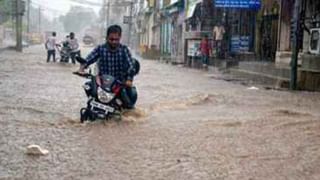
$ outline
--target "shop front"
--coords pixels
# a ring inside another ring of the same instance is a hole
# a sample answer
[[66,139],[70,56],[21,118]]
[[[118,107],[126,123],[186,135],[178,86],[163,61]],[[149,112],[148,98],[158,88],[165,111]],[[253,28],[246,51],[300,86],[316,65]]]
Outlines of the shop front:
[[216,8],[222,10],[222,19],[220,23],[225,27],[226,33],[224,38],[225,44],[224,50],[230,55],[239,54],[243,54],[254,53],[255,31],[256,19],[256,15],[258,11],[261,7],[261,0],[240,0],[236,1],[232,0],[215,0],[214,4]]
[[[185,14],[184,34],[183,32],[184,39],[184,60],[186,65],[192,66],[196,66],[196,64],[201,64],[200,60],[200,56],[199,49],[201,40],[205,35],[209,37],[210,44],[213,44],[212,39],[212,32],[214,21],[214,13],[216,12],[214,8],[211,0],[187,0]],[[210,57],[209,64],[212,64],[212,57]]]

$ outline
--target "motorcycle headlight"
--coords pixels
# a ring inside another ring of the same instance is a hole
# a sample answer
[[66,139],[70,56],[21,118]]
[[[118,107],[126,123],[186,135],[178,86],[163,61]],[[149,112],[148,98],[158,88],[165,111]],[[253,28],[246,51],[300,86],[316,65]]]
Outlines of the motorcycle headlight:
[[85,84],[84,83],[83,87],[86,91],[90,90],[91,87],[89,85]]
[[113,99],[115,95],[113,93],[109,93],[103,90],[102,88],[98,87],[97,93],[98,97],[98,99],[103,103],[108,103]]

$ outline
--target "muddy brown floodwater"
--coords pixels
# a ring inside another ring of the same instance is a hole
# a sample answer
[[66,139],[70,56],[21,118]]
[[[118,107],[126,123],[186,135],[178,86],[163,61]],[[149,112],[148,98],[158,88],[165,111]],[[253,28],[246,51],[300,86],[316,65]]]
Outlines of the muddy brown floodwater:
[[[291,92],[260,89],[251,90],[237,82],[230,82],[213,78],[206,72],[170,65],[148,60],[140,60],[142,66],[140,75],[136,78],[135,83],[138,88],[139,98],[136,111],[126,113],[121,123],[116,121],[88,123],[83,125],[79,123],[79,109],[85,105],[86,98],[81,86],[84,80],[71,74],[78,66],[55,63],[45,63],[45,53],[41,47],[35,46],[25,50],[23,54],[10,51],[1,52],[0,57],[0,180],[54,180],[58,179],[95,180],[179,180],[183,179],[194,180],[246,179],[251,180],[259,179],[274,180],[290,179],[303,180],[320,180],[320,94],[311,92]],[[30,156],[25,154],[26,147],[31,144],[36,144],[50,151],[47,156]],[[90,47],[82,50],[89,51]]]

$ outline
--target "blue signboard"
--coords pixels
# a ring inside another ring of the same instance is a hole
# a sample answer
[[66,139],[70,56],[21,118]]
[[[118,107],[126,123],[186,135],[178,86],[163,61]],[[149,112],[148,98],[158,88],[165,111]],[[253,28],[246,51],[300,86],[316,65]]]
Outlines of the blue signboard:
[[231,42],[230,49],[231,47],[231,52],[236,53],[243,52],[247,52],[249,51],[250,43],[250,36],[232,36],[231,38]]
[[259,10],[261,7],[261,0],[215,0],[215,7],[226,8],[239,8],[244,9]]

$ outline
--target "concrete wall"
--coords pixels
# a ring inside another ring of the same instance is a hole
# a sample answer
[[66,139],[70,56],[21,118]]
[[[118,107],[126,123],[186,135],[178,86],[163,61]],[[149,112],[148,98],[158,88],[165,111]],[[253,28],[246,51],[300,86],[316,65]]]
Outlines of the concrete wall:
[[281,0],[280,7],[280,12],[278,36],[278,42],[276,56],[276,63],[289,65],[291,60],[291,50],[290,31],[290,21],[291,21],[294,2],[293,0]]
[[153,30],[152,44],[150,45],[154,46],[158,51],[160,48],[160,26],[154,26],[152,32]]
[[290,38],[290,23],[292,16],[293,7],[294,3],[294,0],[281,0],[280,7],[280,11],[279,26],[278,46],[277,51],[291,51]]
[[153,12],[151,16],[149,16],[147,27],[147,29],[148,33],[147,31],[148,37],[147,44],[148,48],[150,48],[152,44],[153,31],[152,29],[154,22],[154,14]]
[[281,26],[279,38],[279,44],[278,51],[291,51],[290,38],[290,22],[287,22],[281,21],[280,26]]

